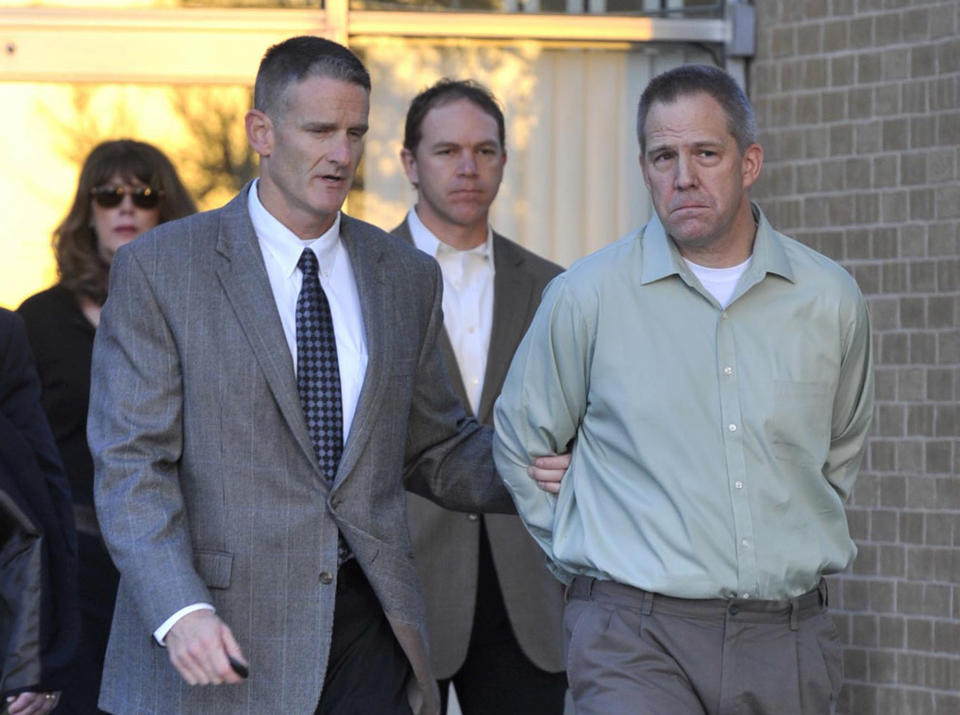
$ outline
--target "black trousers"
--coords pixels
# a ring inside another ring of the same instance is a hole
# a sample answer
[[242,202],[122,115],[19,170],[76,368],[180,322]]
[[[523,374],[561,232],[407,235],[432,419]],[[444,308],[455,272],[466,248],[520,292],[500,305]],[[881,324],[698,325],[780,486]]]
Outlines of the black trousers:
[[511,627],[494,566],[485,526],[481,530],[479,551],[477,601],[467,659],[451,679],[439,681],[442,703],[441,713],[446,713],[450,681],[454,684],[462,712],[467,715],[562,715],[564,708],[564,701],[567,685],[565,672],[552,673],[540,669],[529,660],[520,647]]
[[412,715],[406,694],[406,686],[411,673],[409,662],[399,645],[383,612],[382,607],[356,560],[352,559],[340,567],[336,595],[333,634],[323,691],[315,715]]
[[56,710],[58,715],[82,715],[107,714],[97,708],[103,668],[119,579],[119,575],[101,538],[81,531],[78,535],[78,584],[81,618],[81,631],[80,640],[71,662],[59,705]]

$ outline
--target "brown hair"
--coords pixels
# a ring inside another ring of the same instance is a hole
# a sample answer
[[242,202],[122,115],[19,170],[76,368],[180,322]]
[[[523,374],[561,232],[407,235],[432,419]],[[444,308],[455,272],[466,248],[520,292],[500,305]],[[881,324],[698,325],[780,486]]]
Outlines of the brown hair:
[[92,150],[83,164],[75,197],[67,215],[53,233],[53,245],[61,283],[79,297],[87,297],[102,305],[106,298],[109,267],[98,252],[96,235],[92,227],[91,190],[104,184],[117,174],[127,180],[135,178],[161,193],[158,224],[194,213],[197,208],[169,159],[158,149],[150,144],[129,139],[102,142]]

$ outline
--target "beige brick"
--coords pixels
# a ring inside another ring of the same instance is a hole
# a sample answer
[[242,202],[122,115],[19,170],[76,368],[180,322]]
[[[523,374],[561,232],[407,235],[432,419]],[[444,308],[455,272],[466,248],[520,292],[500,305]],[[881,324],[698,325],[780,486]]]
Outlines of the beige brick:
[[908,359],[909,363],[916,365],[927,365],[934,364],[936,359],[936,334],[928,330],[921,331],[914,331],[909,334],[909,346]]
[[936,52],[934,47],[927,45],[915,45],[911,48],[910,69],[910,76],[915,79],[929,76],[934,74],[936,65]]
[[[956,2],[945,2],[939,5],[935,5],[930,8],[930,35],[932,39],[941,38],[951,38],[955,37],[958,31],[957,22],[960,9]],[[954,64],[949,66],[955,67],[958,65]],[[946,69],[942,64],[941,69]]]
[[882,125],[882,147],[884,151],[899,150],[907,149],[909,144],[909,119],[891,119],[883,120]]
[[879,228],[872,231],[872,249],[871,253],[874,258],[881,259],[889,259],[898,257],[896,231],[888,227],[884,228]]
[[821,120],[821,96],[818,94],[803,94],[796,97],[795,104],[795,110],[796,124],[818,124]]
[[950,181],[956,178],[956,163],[952,152],[935,151],[927,154],[927,172],[930,183],[942,183]]
[[934,218],[935,214],[934,204],[935,196],[933,189],[911,189],[909,195],[910,217],[911,221],[922,221]]
[[888,187],[897,186],[900,180],[899,163],[899,154],[878,156],[873,159],[873,185],[876,187]]
[[[844,19],[839,21],[832,21],[825,23],[823,27],[822,48],[824,52],[835,52],[848,49],[850,45],[849,36],[849,31],[850,23]],[[852,80],[852,62],[848,62],[851,72],[851,78]],[[832,64],[841,58],[834,58],[831,62]],[[842,83],[847,84],[850,80],[848,80]]]
[[829,127],[820,125],[807,128],[803,131],[804,139],[804,149],[803,156],[806,158],[820,158],[828,156],[829,152]]
[[896,115],[900,113],[900,87],[897,85],[882,85],[876,87],[874,91],[874,110],[877,116],[885,116]]
[[906,624],[906,647],[912,650],[923,651],[927,651],[933,649],[933,623],[929,619],[923,618],[909,618]]
[[849,647],[843,651],[843,670],[845,678],[853,680],[865,680],[867,675],[866,656],[866,650]]
[[936,118],[929,116],[915,116],[910,118],[910,146],[915,149],[933,146],[936,144]]
[[829,64],[827,59],[823,58],[808,59],[803,61],[801,72],[803,87],[807,89],[822,88],[828,86],[829,68]]
[[871,118],[873,115],[873,91],[868,87],[856,87],[848,90],[848,114],[851,119],[858,119]]
[[930,35],[929,28],[929,10],[925,8],[919,8],[902,13],[902,17],[901,28],[903,41],[909,43],[916,43],[929,39]]
[[[830,154],[833,156],[841,156],[853,153],[853,126],[848,124],[830,126]],[[953,167],[953,162],[950,162],[950,166]]]
[[927,308],[929,326],[933,328],[946,328],[954,326],[955,304],[953,296],[939,296],[927,298],[928,303]]
[[847,17],[853,14],[855,9],[855,0],[834,0],[831,4],[831,15],[835,17]]
[[901,172],[901,180],[903,185],[917,185],[927,183],[927,163],[925,155],[904,153],[900,158]]
[[897,226],[899,247],[901,256],[906,258],[913,257],[923,257],[927,255],[927,231],[925,225],[909,224]]
[[793,28],[789,27],[782,27],[773,29],[771,41],[772,56],[776,58],[796,55],[795,36],[795,32]]
[[948,111],[957,109],[957,83],[955,78],[941,78],[931,80],[928,84],[929,103],[931,111]]
[[[946,292],[951,291],[956,292],[960,291],[960,259],[955,258],[938,260],[936,267],[937,271],[937,276],[936,281],[938,290]],[[930,255],[938,255],[938,251],[930,250]],[[954,251],[948,255],[955,256],[958,254]],[[930,245],[935,246],[931,238]],[[939,245],[935,247],[939,250]]]
[[938,43],[936,50],[937,63],[942,72],[948,72],[949,68],[960,69],[960,39],[953,37],[951,39]]
[[902,96],[901,105],[902,110],[906,113],[922,113],[928,111],[928,104],[927,95],[928,85],[924,82],[908,82],[901,85]]
[[908,217],[907,201],[908,195],[906,191],[897,191],[893,192],[885,192],[881,198],[881,214],[882,220],[886,223],[898,223],[904,221]]
[[855,223],[862,224],[869,224],[879,222],[879,197],[876,193],[872,192],[871,193],[857,194],[855,200],[854,219]]
[[889,50],[882,55],[882,80],[889,82],[903,80],[909,77],[910,73],[910,64],[911,56],[909,48],[897,48]]
[[897,44],[901,41],[901,23],[899,15],[895,13],[890,13],[877,16],[874,27],[875,33],[875,41],[877,46],[887,46]]
[[[949,622],[939,621],[934,623],[934,650],[937,652],[953,654],[960,652],[960,623],[954,622]],[[960,712],[959,708],[956,712]]]
[[813,25],[809,24],[805,24],[797,28],[796,33],[797,53],[802,56],[819,55],[822,51],[822,25],[818,24]]
[[933,368],[928,370],[927,379],[927,392],[925,396],[928,401],[953,401],[955,398],[955,371],[951,368]]
[[866,17],[858,17],[850,22],[850,47],[854,49],[863,49],[875,47],[874,34],[874,16],[868,16]]
[[845,161],[841,160],[827,160],[822,163],[821,168],[821,179],[820,190],[824,192],[842,191],[846,188],[847,184],[845,176]]
[[904,647],[906,642],[906,619],[898,616],[880,616],[878,619],[878,645],[881,647],[898,649]]
[[[956,256],[960,255],[958,240],[957,223],[951,222],[932,223],[929,230],[929,244],[931,256]],[[940,288],[948,290],[960,287],[953,283],[945,285],[941,283]],[[938,265],[952,268],[952,262],[940,261]]]
[[[960,185],[953,184],[936,187],[934,200],[936,204],[936,216],[939,220],[956,218],[960,218]],[[931,206],[931,214],[934,213]],[[934,194],[934,190],[929,193]]]
[[882,146],[882,136],[883,124],[878,120],[859,123],[854,126],[854,135],[856,152],[861,155],[879,152]]
[[857,56],[857,82],[863,84],[877,82],[882,79],[882,69],[883,53],[879,52],[862,53]]

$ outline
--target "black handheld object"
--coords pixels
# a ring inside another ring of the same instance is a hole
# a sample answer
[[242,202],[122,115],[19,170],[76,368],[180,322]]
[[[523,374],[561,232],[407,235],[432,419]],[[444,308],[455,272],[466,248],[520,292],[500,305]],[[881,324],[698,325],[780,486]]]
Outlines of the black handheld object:
[[236,674],[245,679],[249,676],[249,667],[232,656],[228,655],[228,660],[231,667]]

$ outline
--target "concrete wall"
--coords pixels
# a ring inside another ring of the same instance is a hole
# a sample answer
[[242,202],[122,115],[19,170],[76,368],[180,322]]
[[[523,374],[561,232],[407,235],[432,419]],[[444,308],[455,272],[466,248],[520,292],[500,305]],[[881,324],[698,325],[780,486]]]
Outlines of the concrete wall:
[[875,336],[877,410],[869,454],[848,509],[851,531],[861,550],[851,573],[832,579],[831,598],[845,646],[845,683],[840,712],[852,715],[957,715],[960,711],[960,380],[960,249],[960,0],[757,0],[758,54],[749,69],[750,94],[757,111],[766,158],[763,178],[754,193],[774,225],[842,263],[855,277],[870,303]]

